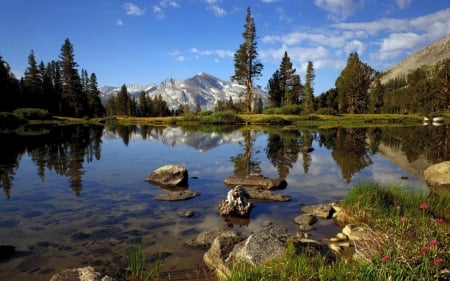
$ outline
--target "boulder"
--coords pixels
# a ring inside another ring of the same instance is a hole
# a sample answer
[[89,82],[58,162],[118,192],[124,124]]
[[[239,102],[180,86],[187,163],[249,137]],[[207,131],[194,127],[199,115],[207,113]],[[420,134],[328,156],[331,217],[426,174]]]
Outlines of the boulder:
[[200,193],[195,191],[189,190],[181,190],[179,191],[173,191],[162,194],[155,197],[155,200],[164,201],[178,201],[190,199],[196,197],[200,195]]
[[114,278],[96,271],[93,267],[89,266],[88,267],[78,268],[74,268],[68,269],[56,274],[51,277],[50,281],[120,281],[123,279]]
[[226,262],[238,261],[247,263],[254,266],[262,265],[266,261],[274,259],[285,254],[287,249],[286,247],[287,231],[285,228],[279,227],[266,227],[252,234],[245,240],[235,245],[229,256],[225,261]]
[[212,228],[197,235],[198,236],[194,239],[187,240],[186,243],[187,245],[195,247],[210,246],[213,242],[216,237],[221,236],[225,236],[229,237],[234,236],[238,237],[239,236],[237,232],[224,226],[217,226],[219,227]]
[[253,175],[241,176],[233,176],[227,177],[224,181],[225,185],[231,186],[242,185],[247,187],[258,186],[262,187],[266,189],[281,189],[286,187],[288,185],[284,179],[276,178],[268,178],[263,176],[259,174],[251,174]]
[[428,186],[433,188],[437,188],[439,189],[441,188],[450,189],[450,161],[445,161],[440,163],[432,165],[425,170],[424,173],[425,180]]
[[230,235],[226,231],[214,239],[209,249],[203,256],[203,260],[208,267],[213,270],[216,275],[220,279],[224,279],[229,276],[230,270],[229,265],[225,261],[235,245],[243,240],[241,237],[236,235]]
[[247,190],[248,196],[249,194],[249,199],[256,200],[266,201],[270,201],[283,202],[291,200],[292,199],[288,196],[283,194],[277,193],[275,193],[262,187],[248,187]]
[[249,211],[250,211],[251,205],[247,200],[249,196],[246,189],[239,185],[238,185],[228,192],[226,199],[222,200],[219,204],[218,208],[219,212],[222,216],[236,215],[243,216],[248,215]]
[[334,211],[332,206],[330,205],[332,204],[319,204],[315,205],[311,205],[303,206],[300,210],[304,213],[313,215],[319,218],[327,219],[331,218]]
[[152,172],[145,180],[151,183],[161,187],[188,187],[188,172],[186,168],[180,165],[174,165],[170,164],[161,167]]

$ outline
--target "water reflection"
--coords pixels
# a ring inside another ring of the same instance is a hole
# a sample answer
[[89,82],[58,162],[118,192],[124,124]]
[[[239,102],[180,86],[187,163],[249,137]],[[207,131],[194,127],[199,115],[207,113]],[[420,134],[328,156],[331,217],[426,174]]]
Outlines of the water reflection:
[[[135,139],[158,141],[170,147],[185,145],[204,152],[228,144],[240,144],[242,150],[230,158],[234,168],[234,174],[242,176],[262,172],[259,158],[254,156],[260,151],[254,151],[253,145],[255,138],[263,133],[262,131],[244,130],[227,130],[219,132],[203,132],[197,129],[176,128],[156,126],[112,126],[105,129],[101,126],[85,126],[77,125],[27,129],[20,133],[11,133],[1,134],[2,144],[0,163],[0,183],[7,198],[11,197],[12,183],[21,159],[24,155],[29,155],[35,165],[39,177],[44,183],[46,170],[54,171],[57,175],[66,176],[75,195],[80,195],[83,186],[84,162],[88,163],[100,159],[102,138],[107,139],[121,138],[125,145]],[[438,126],[393,128],[339,128],[312,130],[308,129],[267,130],[267,143],[264,148],[265,155],[277,172],[279,178],[286,179],[294,165],[301,158],[304,174],[308,173],[312,162],[311,153],[303,148],[312,146],[314,141],[331,152],[332,158],[341,171],[342,178],[348,183],[360,171],[372,164],[372,156],[378,153],[389,154],[386,149],[406,157],[408,164],[420,160],[428,165],[450,159],[450,130],[449,125]],[[415,171],[419,177],[421,171]],[[399,159],[391,159],[395,162]]]
[[89,163],[95,159],[99,160],[101,152],[101,139],[103,132],[103,126],[63,126],[42,129],[44,128],[34,127],[32,131],[35,133],[20,134],[14,133],[1,134],[2,144],[0,163],[0,184],[3,188],[7,198],[11,197],[12,182],[17,168],[22,157],[27,153],[35,164],[39,178],[44,182],[46,170],[54,171],[57,175],[65,176],[69,179],[70,185],[75,194],[79,195],[82,189],[82,177],[84,173],[83,162]]

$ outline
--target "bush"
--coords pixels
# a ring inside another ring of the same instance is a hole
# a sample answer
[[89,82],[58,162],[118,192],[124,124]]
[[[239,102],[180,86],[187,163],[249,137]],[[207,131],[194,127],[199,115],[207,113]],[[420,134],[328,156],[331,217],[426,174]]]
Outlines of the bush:
[[48,120],[52,119],[52,115],[46,110],[37,108],[18,108],[20,109],[16,109],[13,113],[15,115],[19,118],[29,120]]
[[211,114],[213,115],[202,116],[200,120],[200,123],[207,124],[235,124],[244,123],[243,119],[241,118],[235,113],[231,111],[221,111]]

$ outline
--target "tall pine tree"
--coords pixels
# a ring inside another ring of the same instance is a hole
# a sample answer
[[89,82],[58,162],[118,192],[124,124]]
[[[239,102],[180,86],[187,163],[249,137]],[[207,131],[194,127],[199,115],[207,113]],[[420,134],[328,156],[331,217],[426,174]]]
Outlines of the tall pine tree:
[[87,106],[87,100],[82,88],[81,80],[77,69],[78,65],[75,61],[74,54],[74,49],[69,39],[66,39],[61,49],[60,59],[62,86],[63,109],[65,113],[70,116],[79,117],[83,116],[85,114],[84,110]]
[[315,77],[314,69],[313,67],[313,63],[310,61],[308,61],[305,80],[304,94],[303,107],[304,113],[308,114],[313,112],[314,110],[314,103],[313,105],[314,97],[314,90],[313,85]]
[[368,104],[369,100],[368,91],[373,78],[374,70],[366,64],[360,61],[358,53],[354,52],[349,54],[345,68],[341,72],[335,83],[338,94],[339,113],[365,113],[368,108]]
[[245,93],[246,111],[251,113],[253,98],[253,79],[261,76],[263,65],[258,59],[256,30],[254,20],[252,16],[250,7],[247,8],[246,22],[244,26],[245,29],[243,35],[244,41],[234,55],[235,74],[231,78],[231,80],[245,86]]

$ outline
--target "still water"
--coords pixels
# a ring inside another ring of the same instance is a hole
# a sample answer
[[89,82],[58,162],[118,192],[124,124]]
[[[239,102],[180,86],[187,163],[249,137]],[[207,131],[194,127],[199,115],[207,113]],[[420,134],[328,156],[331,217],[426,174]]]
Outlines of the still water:
[[[17,252],[13,258],[0,261],[0,280],[48,280],[55,273],[67,268],[91,265],[110,274],[126,266],[125,253],[130,241],[147,241],[146,257],[161,253],[167,254],[162,271],[187,271],[202,265],[202,255],[205,249],[198,249],[187,246],[184,241],[194,238],[199,233],[216,226],[227,225],[245,234],[257,228],[266,220],[285,226],[294,234],[297,228],[292,219],[298,215],[302,204],[325,203],[342,199],[355,183],[373,181],[383,184],[392,184],[419,192],[428,192],[421,173],[431,164],[450,159],[450,128],[445,126],[435,127],[328,129],[215,129],[191,129],[138,126],[118,127],[86,126],[65,126],[27,129],[20,132],[2,133],[0,153],[0,188],[4,191],[0,199],[0,245],[15,245]],[[249,219],[230,224],[217,214],[217,205],[229,189],[223,184],[225,177],[258,172],[267,177],[287,179],[287,188],[277,191],[293,198],[287,202],[256,202]],[[143,181],[151,172],[165,164],[182,164],[189,172],[189,189],[200,192],[200,196],[186,201],[166,202],[153,199],[166,191]],[[188,218],[180,216],[180,211],[193,210],[195,216]],[[319,231],[312,238],[321,239]],[[303,148],[314,148],[311,153]]]

